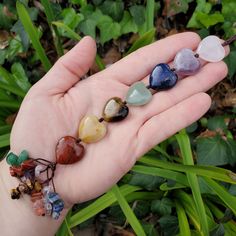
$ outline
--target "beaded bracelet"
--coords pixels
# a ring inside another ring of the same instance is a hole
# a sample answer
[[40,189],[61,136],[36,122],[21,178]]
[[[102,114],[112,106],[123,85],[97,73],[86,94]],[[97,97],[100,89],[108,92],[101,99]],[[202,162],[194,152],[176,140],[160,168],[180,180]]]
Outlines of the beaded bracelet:
[[[78,137],[66,136],[60,139],[56,146],[56,162],[51,162],[44,159],[33,159],[29,157],[27,151],[22,151],[18,156],[11,152],[7,156],[6,160],[10,167],[10,174],[19,179],[20,183],[17,188],[11,190],[11,199],[19,199],[22,193],[29,194],[33,203],[33,208],[36,214],[40,216],[48,215],[55,219],[59,218],[60,214],[64,207],[64,202],[56,192],[53,179],[57,164],[62,164],[64,165],[76,163],[84,156],[85,150],[81,142],[83,142],[87,144],[97,142],[103,138],[107,132],[106,127],[103,121],[108,122],[117,122],[123,120],[128,116],[129,110],[128,105],[135,106],[143,106],[152,100],[152,93],[149,89],[156,91],[170,89],[178,82],[178,76],[189,76],[197,73],[201,66],[199,58],[207,62],[220,62],[225,56],[224,46],[228,45],[236,40],[236,34],[222,44],[219,38],[215,36],[209,36],[201,41],[195,54],[191,49],[185,48],[181,49],[176,55],[174,59],[174,68],[171,69],[168,64],[162,63],[156,65],[149,76],[149,85],[147,86],[142,82],[136,82],[129,88],[124,102],[120,97],[113,97],[108,100],[103,109],[102,117],[99,118],[94,115],[87,115],[81,120],[78,131]],[[43,176],[43,173],[46,173],[46,180]],[[52,188],[50,184],[52,182]]]

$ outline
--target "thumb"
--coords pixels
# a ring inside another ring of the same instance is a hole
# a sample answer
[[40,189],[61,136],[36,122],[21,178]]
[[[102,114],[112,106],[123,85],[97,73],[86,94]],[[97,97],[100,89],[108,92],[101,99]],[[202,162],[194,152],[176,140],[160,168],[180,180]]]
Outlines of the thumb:
[[96,44],[94,40],[90,37],[86,36],[75,46],[72,49],[59,59],[51,69],[37,84],[38,89],[40,88],[41,91],[45,91],[51,95],[54,95],[60,93],[64,93],[76,84],[80,79],[80,78],[86,74],[93,63],[96,55]]

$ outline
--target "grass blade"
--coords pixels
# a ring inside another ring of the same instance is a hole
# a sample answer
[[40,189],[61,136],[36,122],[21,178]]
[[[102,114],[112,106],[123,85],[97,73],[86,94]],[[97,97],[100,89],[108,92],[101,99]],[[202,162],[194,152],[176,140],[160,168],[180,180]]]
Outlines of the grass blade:
[[147,156],[143,156],[142,158],[137,161],[151,166],[155,166],[161,168],[171,170],[188,173],[194,173],[201,176],[205,176],[211,178],[226,182],[236,184],[236,174],[229,170],[217,167],[207,166],[191,166],[173,163],[168,162],[160,160],[156,158],[149,157]]
[[191,236],[190,228],[189,225],[187,217],[184,209],[181,204],[177,201],[175,201],[175,204],[178,218],[179,224],[180,233],[178,234],[181,236]]
[[9,146],[10,144],[10,133],[7,134],[1,135],[0,136],[0,148]]
[[[111,205],[115,202],[116,202],[116,198],[115,197],[111,191],[108,192],[99,198],[98,199],[88,206],[71,216],[69,223],[70,228],[72,228],[87,220],[97,214],[101,211],[105,209]],[[127,185],[123,185],[120,190],[122,192],[123,196],[125,196],[140,189],[139,187]]]
[[0,135],[3,134],[4,134],[11,131],[12,126],[10,125],[2,125],[4,126],[0,126]]
[[[203,235],[209,235],[209,228],[207,222],[207,217],[203,201],[201,195],[200,188],[196,174],[192,173],[186,173],[189,184],[192,191],[194,201],[196,205],[196,207],[198,214],[200,220],[201,228]],[[186,165],[194,165],[189,137],[184,133],[182,132],[178,134],[177,133],[176,138],[180,148],[183,159],[183,163]]]
[[0,107],[4,107],[9,108],[19,109],[19,108],[21,104],[21,102],[15,101],[4,101],[0,100]]
[[153,42],[156,30],[153,28],[147,32],[140,37],[136,40],[128,51],[125,55],[127,55],[135,51],[140,48],[149,44]]
[[150,167],[139,165],[135,165],[132,169],[132,171],[139,173],[150,175],[152,175],[162,177],[164,178],[173,180],[185,186],[189,186],[187,179],[185,175],[177,172],[172,171],[159,168],[154,167]]
[[129,223],[132,227],[135,233],[140,236],[144,236],[146,235],[139,221],[136,217],[133,211],[130,207],[128,203],[122,194],[118,186],[116,185],[114,186],[113,186],[112,190],[111,190],[116,198],[121,208]]
[[53,23],[52,21],[52,24],[66,31],[71,38],[75,40],[79,41],[81,40],[81,36],[75,32],[69,27],[63,23],[58,21],[54,21]]
[[52,9],[49,0],[41,0],[42,6],[43,4],[44,9],[47,19],[49,25],[52,32],[54,43],[56,50],[58,55],[61,56],[64,54],[63,49],[61,42],[59,33],[57,27],[55,27],[52,23],[55,19],[55,17]]
[[16,7],[18,15],[23,25],[25,30],[29,36],[29,38],[30,38],[34,48],[36,51],[42,63],[45,70],[47,71],[51,68],[51,64],[48,58],[47,57],[45,52],[40,42],[38,34],[35,27],[32,22],[30,17],[24,5],[18,1],[16,3]]
[[147,0],[146,9],[146,31],[148,31],[154,28],[154,17],[155,1],[153,0]]
[[70,210],[64,220],[57,232],[56,235],[57,236],[73,236],[73,233],[72,233],[68,224],[68,222],[70,218],[71,214],[71,210]]
[[213,180],[209,178],[205,177],[204,178],[204,179],[207,184],[219,197],[233,212],[236,216],[236,197],[234,196],[233,196],[226,191],[224,187],[223,187],[219,184]]

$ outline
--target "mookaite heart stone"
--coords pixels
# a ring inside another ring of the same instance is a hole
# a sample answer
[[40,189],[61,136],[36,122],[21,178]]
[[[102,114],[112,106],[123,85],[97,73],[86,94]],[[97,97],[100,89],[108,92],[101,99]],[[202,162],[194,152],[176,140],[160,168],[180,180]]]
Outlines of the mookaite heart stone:
[[178,75],[185,76],[192,75],[196,73],[200,68],[200,63],[199,59],[194,56],[194,52],[190,49],[184,48],[177,53],[174,60],[174,65],[175,71]]
[[143,82],[136,82],[130,87],[126,96],[126,102],[130,105],[137,106],[141,105],[145,105],[147,103],[151,100],[152,96],[151,92],[148,90]]
[[126,118],[129,112],[129,110],[128,108],[122,100],[118,97],[114,97],[110,99],[109,99],[107,103],[105,105],[103,111],[103,119],[108,122],[113,122],[120,121]]
[[83,157],[84,153],[84,146],[77,142],[76,138],[70,136],[66,136],[62,138],[61,138],[58,143],[56,147],[56,159],[57,163],[62,164],[72,164],[78,161]]
[[156,65],[156,66],[151,73],[150,77],[149,78],[149,87],[155,90],[166,90],[172,88],[176,83],[178,79],[177,75],[170,69],[169,65],[163,63]]
[[225,56],[225,50],[221,43],[220,39],[216,36],[208,36],[201,41],[197,49],[197,54],[199,54],[199,57],[206,61],[211,62],[218,62],[222,60]]
[[81,140],[86,143],[93,143],[98,141],[102,139],[105,135],[107,130],[105,125],[99,121],[97,117],[93,115],[90,115],[86,116],[81,120],[79,128],[78,135]]

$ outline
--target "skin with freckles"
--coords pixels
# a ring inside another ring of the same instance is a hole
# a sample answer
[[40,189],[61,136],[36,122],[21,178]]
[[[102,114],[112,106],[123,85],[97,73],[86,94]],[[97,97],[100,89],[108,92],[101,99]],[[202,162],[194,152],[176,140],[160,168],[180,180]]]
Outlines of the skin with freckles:
[[[106,69],[84,80],[79,79],[87,73],[93,63],[96,53],[96,44],[90,37],[86,37],[56,63],[50,71],[36,84],[30,90],[25,98],[15,121],[11,135],[11,151],[19,153],[24,149],[28,151],[32,158],[42,158],[55,161],[55,148],[59,139],[68,135],[76,137],[80,121],[86,115],[95,115],[100,119],[105,103],[112,97],[119,97],[124,99],[129,88],[134,82],[141,81],[148,85],[148,76],[157,63],[171,63],[179,49],[186,48],[196,49],[200,41],[199,36],[191,32],[178,34],[156,42],[133,53]],[[80,161],[72,165],[58,165],[56,170],[54,179],[56,190],[68,206],[64,213],[76,202],[83,202],[101,195],[120,179],[134,165],[135,161],[154,146],[200,118],[210,108],[211,100],[205,92],[225,77],[227,73],[227,66],[222,62],[205,64],[197,74],[178,81],[177,85],[170,90],[157,92],[148,104],[138,107],[131,107],[128,117],[122,122],[105,124],[107,128],[107,135],[97,143],[85,144],[85,157]],[[63,218],[56,222],[46,217],[42,219],[33,215],[29,200],[25,196],[22,200],[12,202],[9,198],[7,191],[17,185],[17,181],[10,177],[5,161],[0,164],[1,181],[0,190],[6,194],[0,194],[0,205],[4,200],[5,206],[0,208],[0,227],[5,230],[2,235],[13,235],[17,233],[23,235],[54,235]],[[12,221],[15,228],[9,228]],[[227,54],[229,49],[225,47]]]

